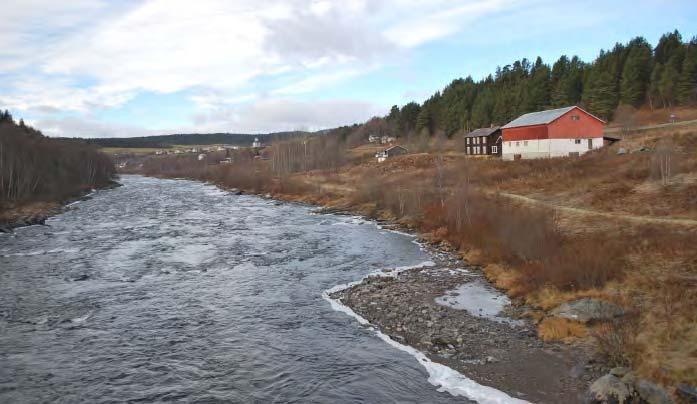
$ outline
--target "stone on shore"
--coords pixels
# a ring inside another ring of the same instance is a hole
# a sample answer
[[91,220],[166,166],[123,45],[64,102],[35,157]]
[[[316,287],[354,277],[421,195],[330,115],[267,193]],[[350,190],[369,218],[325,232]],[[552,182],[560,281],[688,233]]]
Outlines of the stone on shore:
[[631,393],[628,387],[618,377],[611,374],[608,374],[596,380],[589,388],[590,402],[593,403],[626,403],[630,397]]
[[640,398],[645,402],[649,404],[669,404],[673,403],[667,392],[660,387],[646,380],[640,379],[634,386],[635,390]]
[[606,302],[602,300],[589,298],[584,298],[572,302],[564,303],[552,310],[551,315],[585,323],[593,321],[606,321],[624,315],[624,310],[620,307],[614,304]]

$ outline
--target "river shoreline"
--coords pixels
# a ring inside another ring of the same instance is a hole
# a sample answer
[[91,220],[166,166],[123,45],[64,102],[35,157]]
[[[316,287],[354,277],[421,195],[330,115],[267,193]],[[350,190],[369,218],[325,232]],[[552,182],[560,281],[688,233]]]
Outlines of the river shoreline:
[[[518,399],[535,402],[582,402],[589,383],[608,370],[601,364],[593,364],[591,349],[554,342],[544,342],[538,337],[533,324],[522,318],[525,308],[508,305],[505,315],[515,317],[523,325],[516,327],[472,315],[463,310],[455,310],[436,304],[435,298],[452,289],[476,279],[485,283],[489,288],[496,290],[480,269],[467,262],[446,242],[434,239],[388,217],[371,215],[356,208],[310,198],[282,194],[254,193],[209,182],[218,188],[236,195],[247,194],[264,198],[314,207],[313,213],[355,216],[372,222],[382,229],[411,236],[434,260],[434,267],[422,274],[423,268],[409,268],[382,276],[371,274],[350,284],[347,288],[329,289],[326,298],[349,309],[358,318],[363,318],[385,338],[414,350],[435,363],[451,369],[484,387],[491,387],[509,395],[512,400]],[[443,339],[440,332],[445,329],[456,332],[453,340]],[[411,315],[415,310],[404,310],[410,307],[419,307],[418,315]],[[176,178],[197,181],[201,180],[185,178]],[[468,272],[454,271],[463,268]],[[376,310],[380,307],[392,310]]]
[[99,188],[83,192],[79,195],[63,201],[45,202],[36,202],[14,207],[2,212],[0,216],[0,233],[11,233],[18,228],[36,225],[44,225],[46,220],[62,213],[69,209],[72,204],[83,200],[90,199],[92,194],[97,191],[111,189],[122,186],[115,180],[107,185]]

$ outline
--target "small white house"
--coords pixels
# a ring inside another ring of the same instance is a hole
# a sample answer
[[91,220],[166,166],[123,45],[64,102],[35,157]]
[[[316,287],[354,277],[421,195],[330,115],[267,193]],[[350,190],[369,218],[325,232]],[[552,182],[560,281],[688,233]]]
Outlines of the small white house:
[[260,148],[262,147],[261,142],[260,142],[258,137],[255,137],[253,142],[252,145],[253,148]]
[[198,161],[202,161],[206,159],[206,154],[199,154],[198,157]]

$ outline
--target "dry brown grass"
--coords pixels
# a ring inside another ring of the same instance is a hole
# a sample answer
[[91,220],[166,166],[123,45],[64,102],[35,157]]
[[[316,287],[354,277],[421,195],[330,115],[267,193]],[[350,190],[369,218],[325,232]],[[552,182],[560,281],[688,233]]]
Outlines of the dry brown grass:
[[582,338],[587,336],[588,332],[585,326],[579,322],[561,318],[549,317],[543,319],[538,325],[538,334],[541,339],[545,341],[569,341],[578,338]]

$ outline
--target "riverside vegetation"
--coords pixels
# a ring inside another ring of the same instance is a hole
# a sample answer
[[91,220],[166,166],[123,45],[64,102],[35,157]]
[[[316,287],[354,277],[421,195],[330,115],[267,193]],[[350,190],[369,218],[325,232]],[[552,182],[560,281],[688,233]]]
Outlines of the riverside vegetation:
[[[536,325],[539,338],[595,347],[599,359],[610,366],[630,366],[639,375],[672,388],[682,383],[697,384],[697,267],[697,249],[693,248],[697,225],[697,131],[692,125],[636,131],[634,125],[658,114],[664,122],[677,105],[683,117],[693,116],[697,86],[696,40],[685,43],[676,32],[664,35],[653,49],[641,37],[603,53],[589,65],[563,56],[551,68],[538,59],[533,65],[523,59],[480,81],[459,78],[421,104],[410,103],[360,125],[338,128],[316,136],[275,142],[259,155],[249,148],[226,155],[210,154],[201,162],[194,156],[151,156],[136,171],[147,175],[190,178],[277,198],[308,202],[397,222],[422,234],[427,240],[458,252],[471,263],[480,265],[487,278],[510,295]],[[577,104],[612,122],[623,141],[580,157],[514,162],[463,156],[462,134],[475,127],[502,124],[522,113],[554,106]],[[556,314],[563,305],[587,297],[623,307],[623,314],[606,320],[581,322]],[[367,135],[393,135],[413,153],[377,164],[372,157],[381,147],[366,144]],[[208,164],[229,157],[231,164]]]
[[0,112],[0,227],[12,227],[18,225],[40,223],[45,219],[47,214],[57,211],[63,201],[82,195],[92,189],[110,185],[115,174],[115,168],[111,158],[96,148],[81,141],[75,140],[48,138],[39,131],[27,125],[21,120],[17,123],[8,111]]
[[[459,142],[429,142],[430,152],[401,156],[380,164],[373,162],[371,146],[362,145],[352,148],[330,136],[308,141],[285,142],[271,145],[270,160],[256,159],[248,149],[236,153],[232,164],[210,165],[187,156],[148,157],[140,171],[146,175],[190,178],[287,200],[303,201],[393,221],[417,231],[434,244],[444,243],[462,254],[470,263],[479,264],[492,283],[528,307],[527,315],[537,324],[541,339],[594,344],[603,360],[611,366],[630,366],[642,375],[669,386],[684,382],[697,384],[697,357],[693,356],[697,338],[697,311],[692,303],[697,297],[697,250],[693,249],[697,223],[697,132],[689,128],[674,132],[657,131],[628,136],[619,144],[577,158],[511,162],[488,159],[472,159],[455,152]],[[624,307],[625,315],[609,321],[582,323],[550,314],[558,305],[585,297],[602,299]],[[672,170],[665,180],[659,167],[669,159]],[[528,196],[534,203],[512,198],[511,194]],[[566,211],[555,206],[578,207],[579,211]],[[630,151],[625,154],[617,154],[621,147]]]

